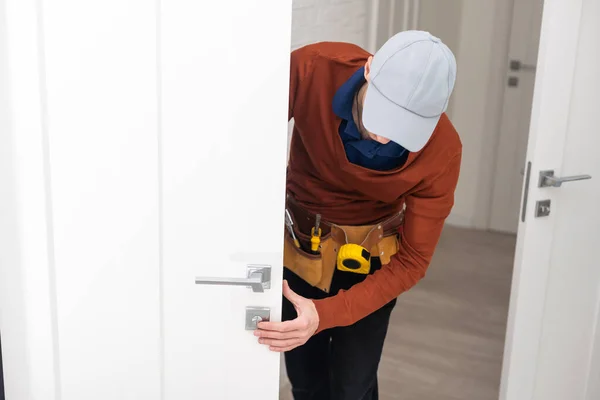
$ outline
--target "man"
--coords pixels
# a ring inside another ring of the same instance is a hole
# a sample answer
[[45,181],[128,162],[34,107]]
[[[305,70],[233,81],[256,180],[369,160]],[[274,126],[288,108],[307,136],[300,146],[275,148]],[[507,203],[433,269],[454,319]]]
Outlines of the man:
[[462,148],[459,137],[445,113],[455,80],[456,64],[453,54],[439,39],[426,32],[406,31],[394,36],[373,56],[356,46],[345,43],[318,43],[293,51],[291,58],[289,117],[295,120],[288,167],[287,200],[288,223],[285,242],[283,322],[261,322],[255,335],[273,351],[286,352],[286,364],[295,399],[324,399],[347,400],[378,399],[377,370],[389,321],[397,296],[411,288],[424,276],[453,203],[460,167]]

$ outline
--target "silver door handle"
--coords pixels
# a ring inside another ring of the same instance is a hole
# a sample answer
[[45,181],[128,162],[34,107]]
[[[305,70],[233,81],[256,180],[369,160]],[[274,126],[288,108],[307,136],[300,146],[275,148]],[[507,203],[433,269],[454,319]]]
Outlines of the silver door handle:
[[563,177],[556,177],[554,174],[554,170],[547,170],[545,171],[540,171],[539,182],[538,187],[561,187],[562,183],[568,182],[585,180],[593,178],[589,175],[579,175]]
[[246,307],[245,330],[253,330],[257,329],[257,325],[261,322],[270,320],[270,309],[262,307]]
[[243,286],[250,287],[253,292],[258,292],[262,293],[266,289],[270,289],[271,277],[271,266],[255,265],[249,265],[247,268],[247,278],[224,278],[202,277],[195,277],[195,284],[214,285],[220,285]]

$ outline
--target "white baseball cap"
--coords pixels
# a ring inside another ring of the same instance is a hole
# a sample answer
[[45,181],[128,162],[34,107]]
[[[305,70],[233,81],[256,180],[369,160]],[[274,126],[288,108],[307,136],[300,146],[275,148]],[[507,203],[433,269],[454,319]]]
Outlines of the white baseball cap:
[[456,76],[456,60],[450,49],[437,38],[425,31],[403,31],[390,38],[375,54],[371,63],[370,79],[363,107],[363,124],[368,131],[391,140],[412,152],[420,151],[429,140],[437,125],[442,114],[447,108],[450,96],[454,87]]

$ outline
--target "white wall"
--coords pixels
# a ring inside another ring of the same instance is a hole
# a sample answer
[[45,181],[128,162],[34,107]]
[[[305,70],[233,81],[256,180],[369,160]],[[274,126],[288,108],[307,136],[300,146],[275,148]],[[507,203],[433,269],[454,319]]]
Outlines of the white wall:
[[367,46],[367,33],[369,6],[370,0],[293,0],[292,43],[292,49],[311,43],[321,41],[341,41],[354,43],[364,48]]
[[[418,29],[427,31],[440,38],[450,48],[457,58],[457,63],[460,65],[458,58],[460,51],[461,30],[462,22],[463,0],[420,0],[419,3]],[[452,119],[453,113],[454,97],[452,97],[449,103],[447,111],[448,116]]]

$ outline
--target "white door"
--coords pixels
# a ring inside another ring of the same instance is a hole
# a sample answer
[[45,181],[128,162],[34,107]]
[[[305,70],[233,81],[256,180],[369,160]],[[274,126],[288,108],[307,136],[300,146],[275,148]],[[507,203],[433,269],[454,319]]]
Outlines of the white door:
[[[246,307],[269,308],[271,320],[279,320],[281,311],[285,182],[289,92],[289,59],[291,35],[291,0],[225,1],[170,0],[162,2],[160,36],[160,139],[162,262],[161,272],[163,279],[164,389],[167,399],[226,399],[273,400],[279,397],[279,355],[258,344],[255,336],[245,330]],[[214,278],[224,283],[247,277],[247,267],[253,264],[270,267],[270,288],[259,294],[244,286],[214,286],[194,283],[197,276],[204,281]]]
[[517,232],[526,153],[536,69],[543,6],[544,0],[514,0],[509,55],[506,65],[507,70],[498,143],[497,148],[489,226],[490,230],[513,233]]
[[[278,399],[280,356],[259,345],[246,326],[246,308],[254,306],[274,320],[280,319],[291,0],[208,2],[176,0],[150,2],[143,0],[110,0],[99,2],[72,0],[6,0],[0,3],[0,188],[0,328],[7,398],[12,400],[197,399]],[[248,264],[270,269],[270,277],[256,273],[246,283]],[[237,286],[196,284],[197,276],[202,281],[233,281]]]
[[[600,163],[598,156],[600,116],[599,111],[600,71],[600,3],[596,0],[546,0],[544,12],[527,158],[530,165],[525,185],[524,220],[520,222],[502,379],[501,400],[597,400],[600,396],[600,331],[599,326],[600,294],[600,271],[597,251],[600,240]],[[540,171],[554,170],[555,177],[565,178],[582,174],[591,174],[591,180],[577,180],[563,183],[561,187],[539,187]],[[551,212],[548,216],[536,218],[537,201],[550,201],[549,208],[539,207],[541,212]]]

